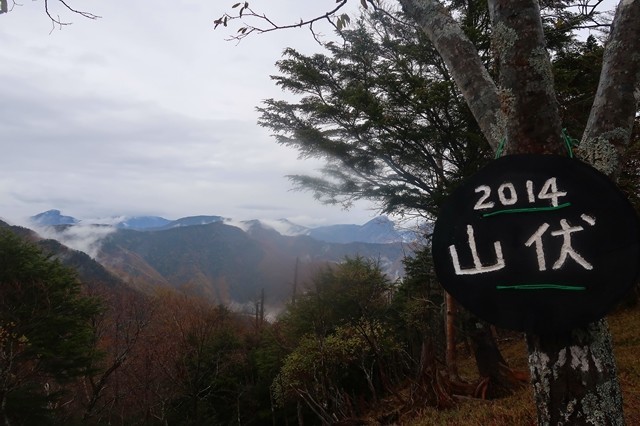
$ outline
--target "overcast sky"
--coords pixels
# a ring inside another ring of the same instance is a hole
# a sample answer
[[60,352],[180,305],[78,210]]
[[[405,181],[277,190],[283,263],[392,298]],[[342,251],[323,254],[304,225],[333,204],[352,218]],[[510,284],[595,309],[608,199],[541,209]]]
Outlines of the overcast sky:
[[[238,45],[224,40],[231,32],[213,28],[213,21],[233,2],[200,0],[139,2],[87,1],[68,1],[72,5],[102,16],[95,22],[56,8],[63,20],[74,24],[55,30],[44,12],[44,0],[26,1],[0,17],[0,217],[17,224],[21,218],[54,208],[74,217],[85,218],[118,215],[159,215],[171,219],[193,215],[220,215],[240,220],[287,218],[299,224],[364,223],[377,213],[365,202],[349,211],[318,204],[309,193],[293,192],[285,175],[313,171],[320,163],[297,160],[297,152],[277,145],[267,130],[257,127],[255,107],[265,98],[284,96],[269,79],[284,47],[293,47],[308,53],[319,49],[307,30],[293,30],[250,37]],[[333,2],[305,2],[286,0],[253,0],[251,5],[260,10],[268,10],[273,18],[286,22],[308,16]]]

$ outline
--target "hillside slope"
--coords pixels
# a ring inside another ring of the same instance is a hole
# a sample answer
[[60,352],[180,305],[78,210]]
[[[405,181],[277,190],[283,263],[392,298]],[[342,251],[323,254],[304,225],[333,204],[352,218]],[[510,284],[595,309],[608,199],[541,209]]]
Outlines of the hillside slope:
[[351,243],[347,244],[327,243],[305,236],[284,236],[258,222],[247,224],[247,231],[219,222],[153,231],[118,230],[108,235],[103,241],[101,250],[97,258],[106,268],[135,287],[147,287],[162,284],[185,290],[224,304],[242,304],[254,302],[264,288],[267,299],[266,304],[275,307],[281,306],[290,298],[295,279],[301,292],[309,284],[314,271],[328,263],[340,262],[347,256],[359,256],[377,259],[392,278],[402,275],[402,258],[406,249],[401,243],[383,244]]

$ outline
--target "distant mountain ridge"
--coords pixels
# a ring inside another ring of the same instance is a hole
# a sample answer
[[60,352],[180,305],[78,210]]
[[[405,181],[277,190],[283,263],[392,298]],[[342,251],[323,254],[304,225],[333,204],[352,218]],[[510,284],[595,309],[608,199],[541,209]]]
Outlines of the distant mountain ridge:
[[326,226],[310,229],[307,235],[319,240],[324,241],[338,243],[360,242],[377,243],[382,243],[405,242],[415,240],[415,235],[406,231],[402,232],[397,230],[394,222],[386,217],[382,216],[373,219],[363,225],[334,225]]
[[[403,259],[412,249],[403,242],[405,238],[388,218],[378,218],[361,225],[337,225],[314,228],[303,227],[286,220],[254,220],[237,222],[217,216],[192,216],[171,221],[155,216],[121,218],[111,221],[112,225],[88,224],[55,212],[46,215],[48,224],[36,229],[47,238],[53,239],[88,254],[122,282],[135,289],[152,292],[161,287],[172,287],[225,304],[245,306],[251,304],[263,288],[271,308],[278,309],[290,299],[294,286],[301,291],[312,285],[312,279],[320,268],[344,261],[345,257],[362,257],[376,260],[392,281],[404,275]],[[56,224],[55,217],[65,223]]]
[[172,222],[167,219],[161,217],[155,216],[140,216],[138,217],[132,217],[126,218],[115,224],[118,228],[127,229],[141,230],[159,228],[163,227]]
[[[296,224],[286,219],[272,220],[254,220],[235,222],[231,219],[213,215],[200,215],[198,216],[190,216],[172,220],[157,216],[139,216],[118,218],[105,221],[112,223],[115,228],[142,231],[157,231],[170,229],[178,227],[184,227],[223,222],[229,225],[237,226],[246,231],[257,223],[264,227],[268,227],[283,235],[290,236],[306,235],[320,241],[345,244],[354,242],[377,243],[409,242],[417,239],[412,231],[403,231],[396,229],[395,223],[386,217],[382,216],[373,219],[363,225],[349,224],[330,225],[311,228]],[[70,216],[63,216],[59,210],[50,210],[30,217],[30,221],[35,226],[77,225],[84,222]]]
[[121,229],[129,229],[141,231],[163,230],[177,227],[203,225],[222,221],[225,219],[220,216],[206,216],[200,215],[181,218],[176,220],[170,220],[156,216],[143,216],[126,218],[116,223],[115,226]]
[[66,225],[79,223],[79,220],[69,216],[62,215],[60,210],[53,209],[35,215],[30,218],[31,223],[38,225],[45,226]]

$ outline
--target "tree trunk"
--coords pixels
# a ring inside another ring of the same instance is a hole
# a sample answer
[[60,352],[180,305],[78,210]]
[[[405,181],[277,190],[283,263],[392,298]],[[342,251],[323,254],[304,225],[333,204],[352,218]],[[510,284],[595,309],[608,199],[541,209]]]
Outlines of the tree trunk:
[[493,148],[497,149],[504,134],[504,119],[501,111],[499,94],[495,84],[488,72],[484,67],[475,47],[458,25],[448,13],[443,5],[435,0],[398,0],[408,17],[412,17],[415,21],[427,35],[447,66],[458,88],[466,99],[471,111],[486,139]]
[[550,59],[546,49],[538,2],[531,0],[489,0],[489,10],[492,20],[492,43],[499,60],[500,82],[500,99],[502,111],[506,118],[505,141],[504,153],[545,153],[558,154],[563,150],[560,118],[554,90]]
[[474,355],[480,378],[483,379],[475,392],[476,397],[485,399],[491,399],[503,397],[513,394],[514,390],[522,387],[523,383],[518,376],[508,365],[499,350],[490,325],[476,318],[471,321],[470,336],[472,342]]
[[446,316],[445,325],[446,347],[446,352],[445,356],[447,371],[450,380],[458,381],[460,380],[457,365],[456,336],[456,332],[455,323],[457,315],[457,304],[451,295],[445,291],[445,298]]
[[297,402],[296,409],[297,414],[298,426],[304,426],[304,418],[302,409],[302,405],[299,399]]
[[[537,408],[539,424],[624,424],[621,395],[610,343],[610,337],[606,323],[602,322],[569,332],[561,338],[552,335],[538,336],[528,335],[529,363]],[[516,153],[560,153],[563,149],[561,139],[561,126],[553,86],[550,62],[544,46],[544,38],[538,3],[532,0],[491,0],[489,4],[500,55],[500,71],[502,88],[509,92],[510,98],[503,98],[503,111],[507,110],[507,131],[508,151]],[[569,364],[567,350],[572,356]]]
[[[545,46],[538,1],[532,0],[489,0],[495,49],[499,59],[500,85],[492,94],[491,82],[461,29],[436,0],[399,0],[406,13],[415,18],[444,59],[489,143],[496,149],[496,129],[504,128],[507,153],[561,153],[563,149],[559,114],[554,92],[551,69]],[[611,340],[606,322],[602,320],[561,336],[528,336],[529,361],[540,424],[624,424],[621,396],[611,349]],[[640,0],[621,0],[605,52],[600,84],[583,139],[581,153],[600,170],[613,176],[618,168],[621,149],[628,143],[640,93]],[[477,109],[492,108],[481,114]]]
[[541,336],[527,335],[530,366],[538,414],[538,424],[545,425],[624,425],[622,397],[616,373],[616,367],[609,330],[605,320],[601,320],[582,328],[573,330],[564,334]]
[[454,405],[448,380],[442,380],[443,376],[439,371],[432,340],[428,337],[424,337],[422,342],[419,368],[417,380],[411,391],[412,395],[410,399],[431,406],[444,409],[452,407]]
[[604,51],[602,70],[598,88],[579,150],[580,156],[602,172],[613,177],[617,177],[620,169],[620,158],[630,140],[636,111],[640,102],[640,0],[627,0],[619,2],[609,40]]

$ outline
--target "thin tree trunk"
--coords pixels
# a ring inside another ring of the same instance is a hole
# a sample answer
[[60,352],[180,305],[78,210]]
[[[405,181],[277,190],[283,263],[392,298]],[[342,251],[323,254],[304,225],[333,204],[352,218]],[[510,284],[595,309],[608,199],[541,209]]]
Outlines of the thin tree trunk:
[[272,421],[272,425],[275,426],[277,425],[276,421],[275,406],[273,396],[273,394],[270,390],[269,394],[270,400],[270,405]]
[[1,396],[0,399],[0,415],[2,416],[4,425],[7,426],[11,426],[11,423],[8,417],[6,410],[6,405],[7,401],[6,392],[3,391]]
[[474,355],[480,377],[484,379],[478,389],[476,389],[476,397],[491,399],[507,396],[513,394],[515,390],[524,386],[519,374],[517,374],[510,368],[500,352],[496,341],[492,332],[492,328],[489,324],[474,318],[470,330],[470,337],[472,341]]
[[299,399],[297,402],[297,414],[298,426],[304,426],[304,419],[302,409],[302,405]]
[[446,360],[447,372],[450,380],[459,381],[460,379],[457,364],[456,336],[456,329],[455,325],[457,314],[457,304],[451,295],[445,291],[446,322],[445,320],[446,351],[445,360]]
[[442,376],[439,372],[434,351],[433,342],[429,337],[425,337],[422,342],[419,368],[416,386],[412,391],[421,400],[430,406],[434,406],[438,408],[449,408],[455,404],[451,396],[451,390],[447,379],[443,384]]

